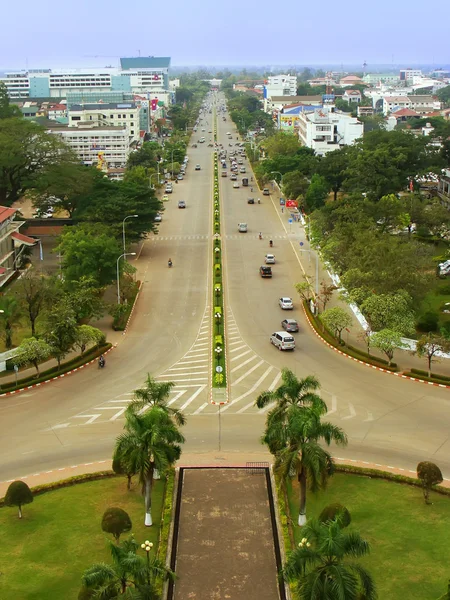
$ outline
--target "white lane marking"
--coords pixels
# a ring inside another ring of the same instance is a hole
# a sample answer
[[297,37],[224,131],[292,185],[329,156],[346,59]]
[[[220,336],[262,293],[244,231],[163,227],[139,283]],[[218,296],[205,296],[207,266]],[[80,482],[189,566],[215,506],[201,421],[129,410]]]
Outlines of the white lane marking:
[[187,390],[184,389],[180,391],[176,393],[175,392],[175,397],[168,401],[168,406],[172,405],[176,400],[184,394]]
[[348,406],[350,413],[351,414],[347,416],[342,419],[343,420],[347,420],[352,418],[356,416],[356,411],[353,404],[349,402],[348,401]]
[[51,430],[66,428],[70,426],[70,423],[61,423],[63,424],[58,424],[54,426],[48,428],[43,431],[53,431]]
[[233,383],[233,385],[237,385],[249,375],[262,365],[264,362],[264,360],[261,360],[249,370],[245,373]]
[[253,387],[243,394],[228,404],[224,406],[221,410],[223,412],[227,410],[242,399],[248,396],[254,392],[264,380],[267,376],[273,369],[274,367],[270,366],[260,378],[253,386]]
[[[186,372],[178,373],[172,373],[170,374],[170,378],[185,376],[187,376],[191,374],[191,372],[189,371],[184,371]],[[207,371],[199,371],[194,374],[199,375],[207,374],[209,372]],[[158,376],[157,378],[164,377],[162,376]],[[167,377],[167,375],[163,376],[166,377]]]
[[73,418],[85,418],[89,417],[89,419],[83,424],[85,425],[92,424],[97,418],[101,416],[101,414],[97,414],[93,415],[77,415]]
[[230,354],[238,351],[245,348],[248,348],[248,345],[244,343],[240,346],[229,351]]
[[240,338],[238,341],[232,342],[229,343],[228,346],[234,346],[234,345],[242,343],[242,341]]
[[207,402],[206,402],[202,404],[196,411],[192,413],[192,415],[196,415],[203,411],[205,407],[207,407],[209,403]]
[[332,404],[332,408],[327,411],[326,415],[328,416],[336,412],[337,410],[337,397],[334,395],[332,395],[331,398]]
[[[198,358],[200,359],[195,358],[194,360],[185,361],[181,362],[181,361],[176,364],[180,365],[197,363],[205,363],[205,360],[207,359]],[[205,356],[208,356],[206,353]],[[171,370],[170,368],[169,370]]]
[[[194,372],[198,374],[202,374],[208,371],[198,371],[197,373],[196,369],[204,369],[207,365],[207,361],[206,363],[203,359],[202,364],[198,364],[192,367],[192,368],[190,372]],[[185,366],[181,366],[183,367],[173,367],[168,370],[167,373],[170,377],[172,375],[176,376],[180,374],[174,373],[171,372],[176,371],[185,371],[187,367]]]
[[242,357],[248,354],[253,351],[250,349],[245,352],[231,359],[231,362],[233,362],[240,359]]
[[[189,358],[191,354],[195,356],[193,357],[202,356],[206,356],[209,354],[204,352],[204,349],[199,349],[197,350],[192,350],[187,353],[184,358]],[[201,352],[202,352],[205,354],[197,354]]]
[[112,423],[113,422],[119,418],[121,416],[122,416],[127,409],[126,408],[122,408],[122,409],[118,411],[114,416],[109,419]]
[[110,400],[107,402],[112,403],[130,403],[134,401],[133,398],[126,398],[122,399],[116,399]]
[[230,373],[233,373],[242,368],[242,367],[256,359],[257,359],[257,356],[255,355],[240,364],[232,369],[231,369]]
[[259,410],[258,409],[258,414],[263,414],[267,412],[276,405],[276,402],[271,402],[263,408]]
[[[281,372],[278,372],[276,376],[270,385],[268,389],[268,391],[273,391],[281,378]],[[272,402],[262,409],[258,410],[258,414],[262,414],[266,412],[272,408],[277,403],[273,402]],[[256,405],[254,400],[253,402],[248,404],[244,407],[242,409],[238,410],[236,414],[241,414],[251,407]]]
[[206,385],[203,385],[195,392],[194,393],[180,408],[181,411],[183,411],[188,405],[192,403],[192,402],[206,387]]
[[367,418],[362,421],[364,422],[370,422],[374,420],[373,413],[366,410],[368,416]]

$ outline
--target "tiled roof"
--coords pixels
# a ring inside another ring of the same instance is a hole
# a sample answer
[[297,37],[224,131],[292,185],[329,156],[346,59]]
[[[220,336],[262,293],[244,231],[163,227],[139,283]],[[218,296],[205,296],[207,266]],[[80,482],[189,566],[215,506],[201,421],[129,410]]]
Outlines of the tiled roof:
[[13,216],[17,211],[15,211],[17,210],[12,208],[1,206],[0,207],[0,223],[1,223]]
[[403,108],[393,112],[393,116],[398,117],[415,117],[420,115],[415,111],[408,108]]
[[18,232],[15,232],[11,234],[11,238],[28,246],[32,246],[36,244],[37,240],[28,236],[25,235]]

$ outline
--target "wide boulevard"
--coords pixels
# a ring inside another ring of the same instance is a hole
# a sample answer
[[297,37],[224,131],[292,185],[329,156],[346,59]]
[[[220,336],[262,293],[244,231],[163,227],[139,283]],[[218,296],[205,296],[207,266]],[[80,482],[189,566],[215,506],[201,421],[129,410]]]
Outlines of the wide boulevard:
[[[171,393],[170,404],[183,409],[188,417],[183,461],[216,464],[269,459],[259,441],[266,415],[252,405],[259,392],[279,385],[281,367],[290,367],[300,378],[312,373],[320,379],[323,397],[329,408],[328,419],[344,428],[350,438],[348,448],[332,450],[336,456],[414,470],[418,461],[429,459],[440,465],[445,477],[450,477],[450,398],[448,390],[387,375],[336,354],[317,338],[306,321],[293,285],[301,279],[302,270],[295,237],[277,206],[278,198],[261,196],[261,204],[247,204],[248,196],[259,197],[248,188],[234,189],[229,178],[220,178],[225,263],[228,365],[231,384],[228,404],[221,407],[210,403],[209,381],[211,236],[212,220],[213,150],[207,144],[213,137],[212,114],[206,113],[192,143],[204,134],[206,142],[188,150],[189,162],[184,181],[179,182],[167,203],[158,235],[150,235],[135,263],[143,286],[128,331],[108,355],[106,369],[99,371],[95,365],[46,385],[0,399],[0,482],[70,466],[110,459],[114,441],[124,425],[123,414],[135,388],[141,386],[147,374],[177,383]],[[296,318],[300,325],[295,352],[279,352],[269,342],[269,337],[286,317]],[[276,258],[272,279],[261,279],[259,269],[269,248],[268,239],[273,238]],[[218,141],[230,150],[227,132],[233,132],[233,145],[238,139],[233,124],[218,114]],[[292,296],[295,310],[283,312],[278,305],[279,296]],[[237,222],[248,222],[248,233],[238,233]],[[179,199],[186,200],[187,209],[177,209]],[[166,267],[169,256],[173,262],[173,269]],[[201,171],[194,171],[195,163],[201,164]]]

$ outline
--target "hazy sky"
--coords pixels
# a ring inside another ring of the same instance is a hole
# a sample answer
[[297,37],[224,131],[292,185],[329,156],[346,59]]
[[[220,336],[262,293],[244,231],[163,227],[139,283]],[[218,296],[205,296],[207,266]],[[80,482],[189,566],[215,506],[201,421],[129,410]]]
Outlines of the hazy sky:
[[450,0],[435,0],[428,5],[421,0],[379,0],[375,2],[341,2],[326,0],[315,2],[275,2],[267,0],[230,0],[223,2],[203,0],[139,0],[132,2],[113,0],[80,0],[73,2],[22,0],[17,7],[8,2],[9,11],[2,10],[0,45],[0,68],[71,67],[117,65],[117,57],[143,55],[172,56],[172,65],[263,64],[362,64],[389,63],[408,65],[416,63],[441,65],[450,63],[450,42],[447,31],[450,20]]

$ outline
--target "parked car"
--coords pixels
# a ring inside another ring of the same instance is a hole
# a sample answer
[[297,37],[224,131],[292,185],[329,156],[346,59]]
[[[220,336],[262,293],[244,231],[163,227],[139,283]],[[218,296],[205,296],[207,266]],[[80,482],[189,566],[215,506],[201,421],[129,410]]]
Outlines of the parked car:
[[272,276],[272,270],[270,266],[261,266],[259,270],[261,277],[266,278],[271,278]]
[[162,220],[162,215],[159,213],[158,212],[154,218],[154,222],[161,222]]
[[275,256],[272,254],[266,254],[265,259],[265,263],[268,264],[275,264]]
[[181,200],[178,203],[178,208],[184,208],[182,209],[186,208],[186,204],[185,201]]
[[292,333],[293,332],[297,332],[299,331],[299,327],[297,321],[294,319],[284,319],[281,323],[282,328],[287,331]]
[[263,191],[263,195],[270,195],[270,192],[268,188],[264,188]]
[[292,299],[289,297],[281,297],[279,300],[279,306],[284,310],[291,310],[294,308],[293,305]]
[[182,173],[179,173],[177,176],[177,180],[183,180],[184,178]]

